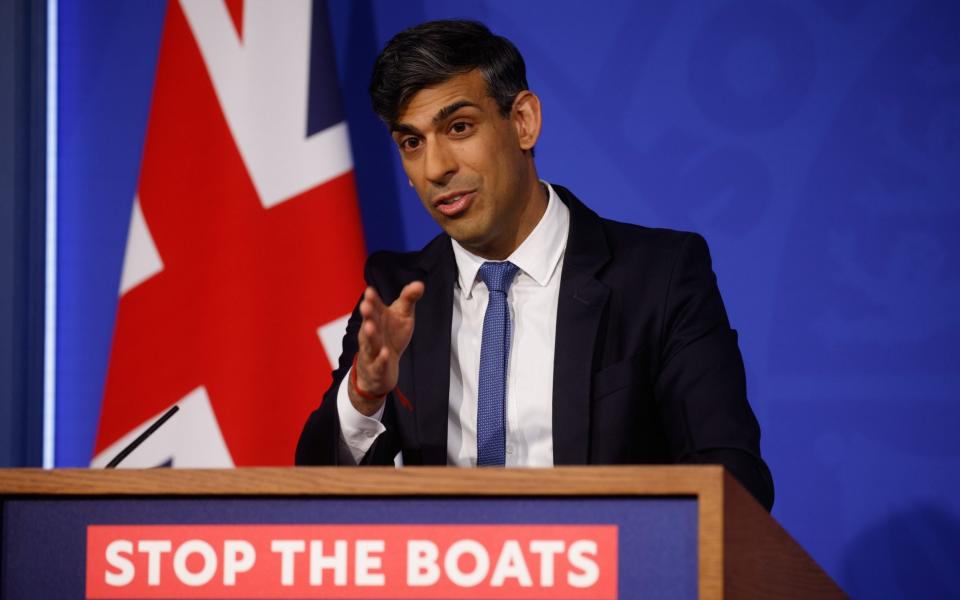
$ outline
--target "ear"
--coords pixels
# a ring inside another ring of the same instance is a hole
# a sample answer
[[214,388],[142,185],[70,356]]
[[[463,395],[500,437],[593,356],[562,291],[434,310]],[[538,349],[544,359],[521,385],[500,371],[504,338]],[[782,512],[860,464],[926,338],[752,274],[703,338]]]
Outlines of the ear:
[[541,108],[539,99],[532,91],[524,90],[515,97],[511,115],[513,123],[516,129],[520,146],[523,151],[531,150],[537,142],[541,128]]

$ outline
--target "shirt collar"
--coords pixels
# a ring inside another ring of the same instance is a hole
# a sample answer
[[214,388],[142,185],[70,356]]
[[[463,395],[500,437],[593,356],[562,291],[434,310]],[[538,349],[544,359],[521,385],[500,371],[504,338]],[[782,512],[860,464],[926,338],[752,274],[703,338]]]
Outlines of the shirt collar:
[[[506,259],[516,265],[520,270],[541,286],[546,286],[551,280],[564,253],[569,229],[569,210],[559,198],[550,184],[542,181],[546,187],[548,204],[543,216],[533,230],[513,253]],[[458,284],[465,297],[471,298],[479,269],[486,260],[469,252],[455,240],[451,241],[458,269]]]

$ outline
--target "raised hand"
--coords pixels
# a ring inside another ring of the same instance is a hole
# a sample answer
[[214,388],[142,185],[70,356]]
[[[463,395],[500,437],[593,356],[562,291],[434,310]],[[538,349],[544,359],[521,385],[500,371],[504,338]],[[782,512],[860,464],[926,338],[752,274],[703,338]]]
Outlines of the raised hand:
[[[423,282],[415,281],[406,285],[392,305],[386,306],[373,287],[368,287],[360,304],[360,313],[363,318],[358,335],[359,347],[356,364],[356,386],[363,394],[358,393],[351,383],[348,388],[351,402],[358,411],[369,416],[378,411],[382,405],[386,395],[397,386],[400,358],[410,341],[414,328],[414,306],[422,296],[425,288]],[[372,400],[363,396],[371,396]]]

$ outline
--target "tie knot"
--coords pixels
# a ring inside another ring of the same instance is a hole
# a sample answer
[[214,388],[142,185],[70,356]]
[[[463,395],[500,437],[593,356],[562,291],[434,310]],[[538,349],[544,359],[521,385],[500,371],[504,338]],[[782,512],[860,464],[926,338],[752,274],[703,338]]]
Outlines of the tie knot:
[[507,292],[519,268],[508,260],[504,262],[486,262],[479,268],[479,274],[486,285],[489,291],[499,291],[505,293]]

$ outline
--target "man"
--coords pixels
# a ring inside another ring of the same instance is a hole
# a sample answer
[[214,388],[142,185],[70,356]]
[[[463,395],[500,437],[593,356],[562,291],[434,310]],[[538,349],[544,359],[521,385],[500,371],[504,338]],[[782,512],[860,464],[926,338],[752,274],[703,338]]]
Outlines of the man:
[[370,88],[374,109],[389,128],[410,181],[429,213],[445,231],[417,253],[374,253],[365,266],[368,286],[348,325],[338,369],[319,409],[308,418],[297,449],[297,464],[421,464],[537,466],[560,464],[723,463],[769,510],[773,500],[772,479],[759,453],[759,427],[746,399],[743,363],[719,294],[705,241],[694,234],[646,228],[603,220],[562,187],[539,180],[533,151],[541,129],[540,99],[528,89],[523,59],[510,42],[475,22],[437,20],[395,35],[377,59]]

